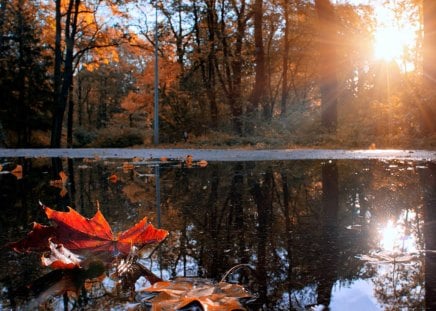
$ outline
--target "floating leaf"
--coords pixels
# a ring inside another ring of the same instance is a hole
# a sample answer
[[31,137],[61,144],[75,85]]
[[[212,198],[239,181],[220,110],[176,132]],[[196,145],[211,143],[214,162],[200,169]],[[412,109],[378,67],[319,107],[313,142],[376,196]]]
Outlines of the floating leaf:
[[19,180],[23,178],[23,170],[22,165],[18,165],[11,171],[11,175],[12,174]]
[[155,293],[157,295],[146,300],[152,307],[154,311],[167,310],[177,310],[188,307],[192,304],[200,305],[205,310],[246,310],[240,301],[252,298],[254,297],[240,285],[223,282],[216,283],[208,279],[192,278],[176,278],[174,281],[168,281],[158,282],[143,290],[150,293]]
[[205,160],[200,160],[198,163],[199,166],[202,167],[206,167],[208,164],[209,163]]
[[112,175],[108,177],[108,180],[113,183],[117,183],[118,179],[118,176],[116,174],[112,174]]
[[129,229],[115,236],[99,208],[93,218],[87,219],[70,207],[68,212],[62,212],[56,211],[48,207],[43,206],[46,216],[55,223],[55,226],[45,226],[35,223],[32,231],[22,240],[10,244],[8,245],[18,252],[39,251],[50,250],[50,241],[56,244],[61,244],[69,250],[74,251],[81,251],[98,252],[103,251],[117,253],[128,254],[133,246],[142,247],[148,244],[160,242],[165,239],[168,234],[167,230],[157,229],[144,218],[138,223]]
[[126,172],[130,170],[133,170],[134,169],[134,165],[128,162],[124,162],[122,166],[123,171]]
[[193,161],[193,156],[191,155],[187,155],[185,159],[185,165],[188,167],[192,167]]
[[51,186],[61,189],[60,194],[61,197],[64,197],[68,192],[67,187],[66,189],[68,178],[67,174],[63,171],[60,171],[59,174],[60,179],[56,180],[51,180],[50,182],[50,186]]

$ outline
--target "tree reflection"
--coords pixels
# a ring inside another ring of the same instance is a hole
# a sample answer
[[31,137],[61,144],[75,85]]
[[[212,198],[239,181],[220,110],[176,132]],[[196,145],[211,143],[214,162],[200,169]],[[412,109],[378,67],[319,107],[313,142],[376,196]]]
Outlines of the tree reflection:
[[336,161],[329,161],[322,166],[322,187],[323,193],[322,198],[321,231],[320,268],[317,272],[323,272],[318,277],[317,303],[328,308],[330,304],[333,286],[337,280],[337,271],[339,256],[339,246],[337,240],[339,235],[338,228],[339,191],[338,186],[338,170]]
[[[379,171],[375,184],[374,201],[375,206],[373,213],[379,215],[372,220],[372,226],[380,236],[375,239],[378,243],[372,253],[375,259],[372,264],[375,275],[372,279],[374,286],[375,295],[386,310],[396,310],[404,308],[410,310],[421,310],[424,306],[424,277],[422,253],[417,251],[424,249],[422,237],[422,188],[428,181],[423,183],[422,177],[420,183],[419,176],[416,172],[416,167],[410,163],[391,163],[385,171],[389,172],[394,183],[389,184],[389,179],[383,178]],[[424,229],[428,221],[424,220]],[[410,193],[416,193],[416,196],[411,196]],[[382,199],[377,202],[377,198]]]
[[425,223],[424,227],[425,253],[425,304],[426,310],[436,310],[436,208],[436,163],[432,162],[428,164],[428,169],[421,170],[421,175],[422,183],[424,186],[424,200],[423,204],[424,210],[424,219]]
[[424,293],[423,288],[423,259],[417,251],[423,245],[418,245],[421,223],[417,213],[410,210],[406,210],[400,215],[398,220],[393,224],[390,220],[385,228],[380,231],[380,249],[379,253],[382,261],[377,268],[377,274],[373,279],[375,295],[386,310],[396,310],[399,308],[405,308],[413,310],[422,309]]
[[272,254],[267,255],[268,243],[271,233],[273,201],[273,177],[271,169],[269,167],[265,173],[264,180],[256,180],[252,182],[251,191],[257,210],[257,247],[256,252],[257,260],[256,265],[257,269],[258,292],[260,300],[265,304],[268,305],[268,287],[269,279],[267,271],[268,264],[266,259]]
[[[166,279],[176,276],[199,276],[219,280],[227,270],[238,264],[245,263],[255,268],[256,273],[252,275],[246,271],[238,273],[232,281],[243,282],[258,293],[262,306],[268,310],[303,309],[311,305],[331,305],[336,284],[346,285],[363,278],[370,278],[375,284],[375,295],[387,309],[402,305],[411,308],[423,307],[423,276],[421,260],[412,260],[406,264],[368,265],[355,257],[378,249],[378,224],[387,223],[387,219],[398,219],[409,209],[410,213],[404,224],[408,234],[415,234],[420,244],[422,213],[419,207],[424,193],[425,233],[426,249],[436,250],[436,226],[436,214],[432,216],[435,203],[435,164],[416,173],[414,165],[405,163],[369,161],[311,161],[212,163],[205,168],[191,168],[176,164],[161,164],[158,181],[155,167],[144,162],[123,170],[123,161],[104,161],[96,159],[78,159],[68,162],[69,188],[70,196],[61,201],[58,197],[59,191],[49,187],[51,167],[50,160],[40,160],[27,166],[24,180],[18,180],[11,175],[0,174],[0,190],[4,204],[1,225],[9,240],[27,229],[27,224],[38,219],[37,199],[62,210],[68,203],[87,216],[94,215],[97,200],[115,231],[129,226],[137,219],[147,215],[156,226],[157,218],[156,201],[161,201],[161,226],[170,232],[170,236],[150,258],[143,259],[156,274]],[[436,286],[436,257],[427,251],[425,288],[427,308],[436,308],[432,293]],[[38,259],[26,264],[25,256],[15,261],[27,271],[26,278],[30,279],[38,270],[31,271]],[[7,269],[2,268],[2,285],[13,286],[12,280],[6,281]],[[5,263],[11,260],[9,253],[1,255]],[[109,182],[108,177],[116,173],[117,182]],[[425,189],[420,189],[419,176]],[[17,275],[23,271],[16,267]]]

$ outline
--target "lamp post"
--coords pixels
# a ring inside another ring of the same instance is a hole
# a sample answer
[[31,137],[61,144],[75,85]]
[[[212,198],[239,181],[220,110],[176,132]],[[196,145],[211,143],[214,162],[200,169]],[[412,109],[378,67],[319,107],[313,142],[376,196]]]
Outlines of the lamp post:
[[155,145],[159,144],[159,106],[158,99],[159,101],[158,86],[159,71],[158,64],[158,1],[156,1],[155,14],[155,47],[154,54],[155,58],[154,79],[154,132],[153,130],[154,134],[153,140]]

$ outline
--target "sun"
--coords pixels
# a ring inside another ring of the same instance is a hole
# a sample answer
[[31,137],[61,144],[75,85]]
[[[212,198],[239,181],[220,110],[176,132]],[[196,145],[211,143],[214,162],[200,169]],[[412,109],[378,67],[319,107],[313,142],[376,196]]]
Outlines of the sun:
[[404,53],[408,46],[408,43],[405,41],[404,32],[401,32],[393,28],[378,28],[374,35],[374,58],[389,61],[401,59],[404,55]]
[[373,55],[376,60],[394,61],[405,62],[407,57],[407,52],[415,49],[417,37],[417,25],[409,21],[406,16],[399,16],[394,14],[393,10],[383,6],[377,6],[374,11],[376,24],[373,36],[374,41],[373,50]]

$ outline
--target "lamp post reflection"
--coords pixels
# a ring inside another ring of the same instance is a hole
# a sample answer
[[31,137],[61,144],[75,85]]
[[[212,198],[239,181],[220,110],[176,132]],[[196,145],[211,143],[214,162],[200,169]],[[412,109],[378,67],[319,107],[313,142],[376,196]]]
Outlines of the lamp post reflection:
[[156,205],[157,223],[159,229],[161,226],[161,206],[160,187],[160,168],[159,164],[157,164],[154,169],[155,179],[155,188],[156,194],[155,192],[156,200]]

